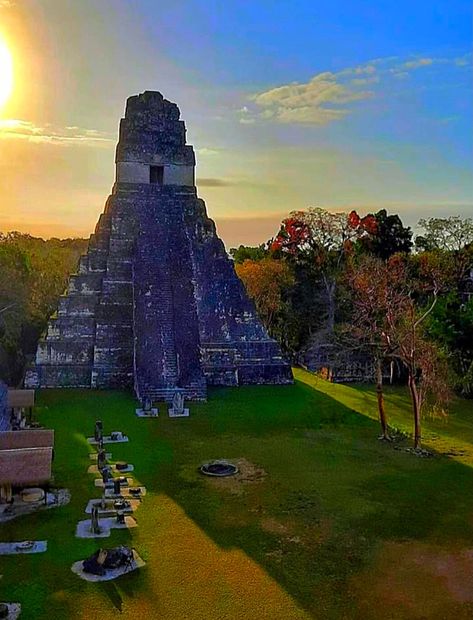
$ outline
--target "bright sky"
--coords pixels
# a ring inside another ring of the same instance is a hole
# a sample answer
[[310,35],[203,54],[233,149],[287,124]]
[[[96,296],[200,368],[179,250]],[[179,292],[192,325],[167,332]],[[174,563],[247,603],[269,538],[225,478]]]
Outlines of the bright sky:
[[420,217],[452,215],[473,216],[472,11],[471,0],[337,0],[159,0],[0,0],[0,101],[9,69],[2,53],[5,44],[13,59],[13,93],[0,111],[0,230],[16,229],[42,235],[87,235],[92,231],[113,183],[115,141],[127,96],[147,90],[157,90],[179,105],[188,129],[188,140],[197,150],[199,190],[227,245],[263,242],[277,231],[279,219],[290,211],[316,205],[332,209],[372,210],[384,207],[401,214],[406,223],[415,224]]

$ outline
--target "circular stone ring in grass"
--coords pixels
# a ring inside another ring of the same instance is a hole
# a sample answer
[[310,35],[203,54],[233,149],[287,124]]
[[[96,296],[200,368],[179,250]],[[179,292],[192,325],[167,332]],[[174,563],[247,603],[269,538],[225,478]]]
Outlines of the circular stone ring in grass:
[[225,460],[216,460],[203,464],[200,468],[201,473],[205,475],[218,477],[222,477],[231,476],[237,474],[239,470],[236,465]]

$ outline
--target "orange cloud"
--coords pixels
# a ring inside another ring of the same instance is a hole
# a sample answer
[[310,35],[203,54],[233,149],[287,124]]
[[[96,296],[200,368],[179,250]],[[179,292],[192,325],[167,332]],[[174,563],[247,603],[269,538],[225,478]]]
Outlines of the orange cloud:
[[72,145],[95,146],[107,146],[115,140],[102,132],[92,129],[83,129],[74,126],[70,126],[63,128],[56,128],[50,125],[44,127],[36,126],[33,122],[15,119],[7,119],[5,120],[0,120],[0,139],[26,140],[35,143],[42,143],[65,146]]

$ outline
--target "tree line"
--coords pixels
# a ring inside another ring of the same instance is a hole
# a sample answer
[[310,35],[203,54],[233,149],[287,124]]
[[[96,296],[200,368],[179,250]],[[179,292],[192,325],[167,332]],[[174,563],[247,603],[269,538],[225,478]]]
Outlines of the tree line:
[[[313,341],[329,343],[333,351],[342,351],[347,355],[363,352],[373,360],[378,397],[379,414],[383,439],[390,440],[383,395],[384,368],[395,363],[400,378],[407,382],[412,403],[415,447],[421,447],[421,414],[428,406],[439,413],[444,411],[453,390],[473,398],[473,220],[456,217],[422,219],[419,223],[420,233],[415,238],[411,229],[403,225],[399,216],[382,210],[362,217],[355,211],[348,213],[333,213],[320,208],[311,208],[306,211],[293,212],[284,220],[274,238],[256,248],[241,246],[231,251],[237,271],[269,332],[296,363],[301,361],[303,352]],[[324,368],[325,376],[331,379],[330,368]]]
[[54,238],[46,240],[17,232],[11,232],[4,234],[0,233],[0,378],[10,385],[17,385],[22,379],[26,363],[34,355],[40,334],[45,329],[48,317],[55,311],[59,297],[66,287],[68,274],[75,271],[79,257],[86,250],[88,241],[84,239],[60,239]]
[[[421,413],[427,406],[441,412],[447,403],[453,390],[467,397],[473,397],[473,220],[456,217],[422,219],[419,223],[420,234],[415,237],[409,227],[404,226],[399,216],[382,210],[362,217],[357,213],[333,213],[320,208],[290,213],[272,239],[257,247],[241,246],[230,251],[236,268],[267,329],[294,363],[300,363],[303,354],[313,342],[331,343],[333,350],[351,354],[361,352],[373,359],[383,439],[389,439],[389,428],[384,408],[383,385],[386,367],[395,363],[399,377],[406,381],[412,400],[415,446],[421,445]],[[43,239],[16,232],[0,234],[0,378],[12,386],[21,382],[26,363],[34,356],[38,339],[67,284],[68,275],[75,270],[80,255],[85,253],[88,241],[84,239]],[[325,375],[331,379],[330,359]]]

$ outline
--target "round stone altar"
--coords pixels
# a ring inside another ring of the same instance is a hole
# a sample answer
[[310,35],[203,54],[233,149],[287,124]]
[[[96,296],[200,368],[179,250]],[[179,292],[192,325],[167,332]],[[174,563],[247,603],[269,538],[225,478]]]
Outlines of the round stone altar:
[[42,488],[26,488],[21,491],[21,498],[23,502],[28,503],[36,503],[44,500],[45,494]]
[[225,460],[216,460],[203,464],[200,468],[201,473],[208,476],[221,477],[225,477],[234,475],[238,473],[238,469],[236,465]]

